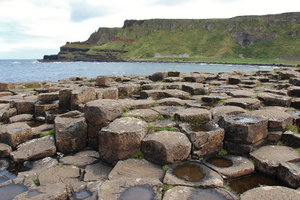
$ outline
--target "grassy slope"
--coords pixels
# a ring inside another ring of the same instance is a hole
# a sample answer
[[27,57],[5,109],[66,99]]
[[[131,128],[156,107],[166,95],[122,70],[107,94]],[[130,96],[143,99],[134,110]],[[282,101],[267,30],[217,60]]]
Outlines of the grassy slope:
[[[95,55],[99,54],[95,49],[101,49],[124,50],[129,52],[122,55],[122,59],[135,60],[157,60],[184,61],[207,62],[253,63],[273,64],[297,64],[298,62],[278,60],[277,58],[287,58],[300,56],[300,35],[294,37],[288,36],[287,31],[300,31],[300,24],[292,23],[279,24],[267,22],[264,17],[256,18],[261,21],[253,21],[249,20],[237,22],[230,22],[233,26],[235,32],[260,33],[271,33],[277,35],[276,39],[268,42],[261,42],[252,44],[244,48],[232,39],[231,34],[228,30],[228,24],[218,23],[213,23],[213,28],[209,29],[204,27],[205,23],[213,20],[202,20],[191,29],[188,24],[183,25],[180,29],[156,29],[154,32],[152,27],[132,27],[121,29],[117,37],[125,42],[120,41],[110,42],[103,44],[96,44],[90,47],[88,54]],[[155,53],[165,56],[172,54],[177,55],[187,53],[191,57],[187,58],[154,58]],[[135,40],[131,43],[124,40]],[[239,58],[241,54],[245,58]],[[217,22],[220,20],[215,20]]]

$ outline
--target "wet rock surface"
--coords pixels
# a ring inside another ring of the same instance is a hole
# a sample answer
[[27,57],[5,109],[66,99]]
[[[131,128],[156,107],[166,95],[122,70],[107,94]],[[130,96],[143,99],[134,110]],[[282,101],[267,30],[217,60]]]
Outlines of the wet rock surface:
[[[20,191],[12,195],[17,199],[134,199],[138,196],[147,199],[202,199],[238,199],[240,195],[244,198],[248,195],[247,191],[260,185],[283,186],[295,189],[299,187],[299,136],[296,132],[300,130],[299,103],[299,70],[281,69],[272,71],[242,72],[227,73],[223,72],[211,74],[198,72],[186,74],[175,71],[161,72],[148,76],[133,75],[120,77],[116,76],[100,76],[94,79],[83,77],[73,77],[55,82],[49,81],[29,83],[40,88],[26,88],[24,83],[5,84],[1,85],[10,91],[0,92],[0,185],[1,194],[10,195],[12,191]],[[233,196],[229,191],[221,189],[224,185],[238,194]],[[184,163],[196,163],[190,167]],[[273,191],[273,187],[267,187],[267,191]],[[201,188],[192,188],[196,185]],[[255,170],[253,163],[257,166]]]
[[195,161],[191,162],[185,162],[177,164],[172,165],[167,171],[163,181],[165,184],[174,185],[194,186],[209,187],[223,187],[223,179],[219,174],[200,163]]
[[235,178],[247,175],[253,173],[255,169],[254,164],[248,159],[244,157],[239,156],[227,155],[228,156],[224,156],[212,157],[205,160],[204,164],[221,174],[226,178]]

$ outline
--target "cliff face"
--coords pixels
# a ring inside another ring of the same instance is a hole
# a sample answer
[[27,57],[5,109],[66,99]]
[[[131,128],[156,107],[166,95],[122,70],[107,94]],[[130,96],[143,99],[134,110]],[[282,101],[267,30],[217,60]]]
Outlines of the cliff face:
[[100,28],[97,32],[93,33],[87,41],[83,42],[68,43],[62,46],[58,55],[48,56],[43,57],[46,62],[55,60],[66,61],[116,61],[145,59],[152,60],[158,59],[157,54],[161,58],[173,58],[184,54],[186,58],[196,59],[201,58],[264,58],[273,59],[292,58],[299,57],[300,53],[300,13],[283,13],[285,14],[258,16],[248,16],[236,17],[228,19],[205,19],[201,20],[187,19],[162,19],[140,20],[126,20],[122,28]]

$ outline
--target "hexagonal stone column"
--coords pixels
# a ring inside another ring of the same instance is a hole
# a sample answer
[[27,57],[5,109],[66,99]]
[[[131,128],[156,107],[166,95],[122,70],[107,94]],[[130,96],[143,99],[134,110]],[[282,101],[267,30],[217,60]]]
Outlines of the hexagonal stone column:
[[208,110],[199,108],[188,108],[176,113],[175,116],[176,119],[184,122],[195,123],[199,124],[200,123],[206,123],[210,121],[212,119],[211,114]]
[[262,110],[259,110],[251,112],[252,115],[255,116],[266,118],[268,121],[268,130],[271,131],[281,131],[285,130],[286,126],[290,124],[293,124],[293,117],[289,114],[283,111],[277,110],[266,109]]
[[162,164],[173,163],[176,161],[183,160],[187,159],[190,153],[191,149],[191,143],[185,134],[179,132],[165,131],[161,131],[159,132],[155,132],[146,136],[142,141],[141,149],[146,159],[150,161],[158,164]]
[[101,129],[102,128],[106,126],[112,121],[121,115],[123,111],[123,105],[120,101],[107,99],[99,99],[101,100],[97,100],[87,103],[84,109],[85,111],[85,115],[88,125],[88,146],[92,147],[95,149],[99,148],[98,147],[98,134]]
[[286,187],[276,186],[266,186],[262,187],[258,187],[245,192],[241,196],[241,200],[245,200],[264,199],[274,200],[277,199],[282,199],[299,200],[300,198],[300,191],[291,189]]
[[18,122],[13,124],[1,125],[0,128],[0,142],[3,143],[7,144],[14,148],[15,147],[20,144],[29,140],[33,138],[33,134],[30,127],[28,126],[26,122]]
[[253,149],[264,144],[264,140],[267,136],[268,130],[267,131],[268,123],[267,119],[261,117],[253,116],[246,114],[241,114],[239,115],[234,115],[226,116],[220,119],[219,124],[225,131],[225,148],[229,152],[233,154],[242,155],[250,153]]
[[76,152],[86,147],[87,143],[87,124],[84,115],[85,114],[78,111],[73,111],[57,116],[54,121],[55,125],[55,130],[56,146],[58,151],[65,153],[71,153]]
[[147,123],[141,120],[135,118],[129,117],[125,117],[123,118],[117,119],[104,128],[102,128],[99,134],[99,149],[100,157],[104,160],[110,163],[115,164],[118,160],[125,159],[129,158],[140,149],[141,142],[144,137],[147,133],[148,128]]
[[225,129],[225,140],[237,143],[252,144],[261,140],[267,137],[267,129],[268,121],[265,119],[261,117],[253,116],[246,114],[240,114],[242,115],[237,115],[225,116],[219,125]]
[[273,175],[275,175],[277,172],[279,165],[282,162],[295,161],[300,161],[300,154],[294,149],[290,147],[283,146],[279,146],[269,145],[268,146],[264,146],[255,151],[250,153],[251,158],[257,163],[257,166],[260,171]]
[[219,152],[223,147],[223,143],[225,132],[224,134],[224,129],[220,128],[217,124],[212,121],[202,125],[195,125],[186,123],[180,124],[180,128],[184,131],[189,138],[193,145],[192,150],[192,152],[193,156],[200,157],[207,155],[213,154]]

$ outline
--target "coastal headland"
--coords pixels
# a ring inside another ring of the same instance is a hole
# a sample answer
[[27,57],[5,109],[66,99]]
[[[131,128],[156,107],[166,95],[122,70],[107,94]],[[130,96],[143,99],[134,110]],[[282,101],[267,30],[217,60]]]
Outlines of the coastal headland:
[[60,52],[55,55],[45,55],[43,61],[47,62],[52,61],[93,61],[97,62],[122,61],[135,61],[144,62],[148,61],[167,62],[204,62],[227,63],[261,64],[290,65],[295,65],[299,64],[300,58],[300,22],[300,12],[271,15],[257,16],[245,16],[235,17],[228,19],[160,19],[138,20],[126,20],[122,28],[100,28],[89,37],[86,41],[80,42],[68,42],[60,48]]
[[155,73],[151,75],[107,76],[98,76],[94,78],[74,77],[57,81],[12,83],[0,82],[0,190],[2,199],[96,199],[110,200],[143,198],[148,200],[195,199],[273,199],[300,199],[300,136],[299,131],[300,121],[300,68],[279,68],[271,71],[205,73],[201,72],[184,73],[174,70]]

